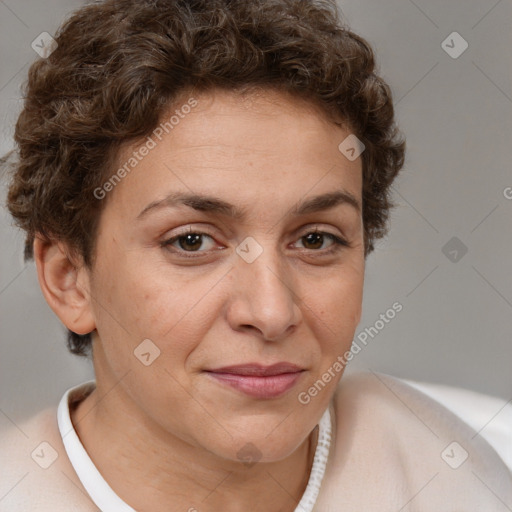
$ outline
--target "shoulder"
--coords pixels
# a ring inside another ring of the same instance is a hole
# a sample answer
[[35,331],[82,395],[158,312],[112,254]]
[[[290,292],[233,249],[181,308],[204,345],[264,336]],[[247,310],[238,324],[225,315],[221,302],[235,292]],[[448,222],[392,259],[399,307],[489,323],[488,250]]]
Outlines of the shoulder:
[[87,496],[68,458],[58,429],[57,418],[57,408],[53,407],[39,412],[25,421],[15,423],[10,420],[3,422],[0,431],[0,512],[19,512],[29,510],[60,512],[72,510],[79,512],[98,510]]
[[512,509],[512,475],[501,459],[485,440],[447,409],[420,391],[394,377],[377,373],[359,373],[344,376],[337,388],[331,406],[333,429],[333,440],[326,475],[329,499],[342,498],[345,502],[369,506],[371,511],[378,504],[410,511],[422,510],[450,511],[456,506],[473,510],[504,511]]

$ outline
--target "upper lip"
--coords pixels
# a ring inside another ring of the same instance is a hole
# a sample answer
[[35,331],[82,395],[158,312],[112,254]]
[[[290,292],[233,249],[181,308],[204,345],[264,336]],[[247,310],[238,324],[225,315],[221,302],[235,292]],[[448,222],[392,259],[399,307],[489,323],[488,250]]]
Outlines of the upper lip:
[[222,373],[249,376],[271,376],[289,373],[296,373],[301,371],[304,369],[292,363],[284,362],[280,362],[269,366],[265,366],[257,363],[253,363],[227,366],[213,369],[207,371],[214,373]]

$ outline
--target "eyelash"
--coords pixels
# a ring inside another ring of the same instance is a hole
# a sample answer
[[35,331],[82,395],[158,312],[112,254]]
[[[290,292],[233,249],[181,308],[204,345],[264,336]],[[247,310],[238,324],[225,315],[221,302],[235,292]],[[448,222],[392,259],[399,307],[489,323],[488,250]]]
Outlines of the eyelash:
[[[310,251],[321,253],[320,256],[327,256],[338,252],[346,248],[350,247],[350,245],[346,240],[328,232],[317,230],[313,230],[307,232],[298,239],[300,239],[312,234],[318,234],[329,237],[333,242],[329,249],[319,250],[312,250]],[[186,236],[191,234],[194,235],[206,236],[213,239],[213,236],[205,232],[189,230],[185,232],[181,233],[161,242],[161,247],[170,250],[169,248],[173,243]],[[176,251],[171,249],[171,252],[176,253],[185,258],[198,258],[209,251],[185,251],[180,249]]]

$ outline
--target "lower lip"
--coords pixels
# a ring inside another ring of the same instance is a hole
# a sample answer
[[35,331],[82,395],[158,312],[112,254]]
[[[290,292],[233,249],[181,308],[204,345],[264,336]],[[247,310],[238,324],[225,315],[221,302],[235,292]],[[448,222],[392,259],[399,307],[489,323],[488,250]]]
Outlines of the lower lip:
[[270,376],[252,376],[222,373],[207,372],[214,378],[248,395],[256,398],[265,399],[274,398],[280,396],[293,387],[299,378],[302,372],[288,373]]

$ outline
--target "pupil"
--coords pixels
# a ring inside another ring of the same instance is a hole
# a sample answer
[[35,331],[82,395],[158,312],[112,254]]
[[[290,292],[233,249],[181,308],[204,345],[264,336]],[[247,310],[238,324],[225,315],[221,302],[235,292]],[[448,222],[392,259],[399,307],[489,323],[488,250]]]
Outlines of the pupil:
[[[190,248],[193,246],[195,246],[191,248],[196,248],[200,247],[201,244],[200,239],[201,235],[197,234],[188,234],[182,237],[181,236],[180,245],[183,249]],[[181,242],[184,238],[185,244]],[[195,238],[195,243],[190,240],[194,240]],[[184,245],[186,245],[189,247],[184,247]]]
[[[201,244],[201,234],[188,234],[180,237],[180,246],[184,249],[188,248],[197,249]],[[307,244],[315,246],[315,248],[321,247],[323,235],[318,233],[311,233],[302,238],[305,239]],[[186,242],[182,243],[183,239]],[[185,247],[186,244],[189,247]]]
[[[311,244],[311,243],[316,246],[318,246],[318,244],[321,248],[322,242],[322,236],[324,235],[317,233],[310,233],[305,237],[307,241],[307,243]],[[316,238],[316,245],[315,243],[312,239],[312,238]]]

